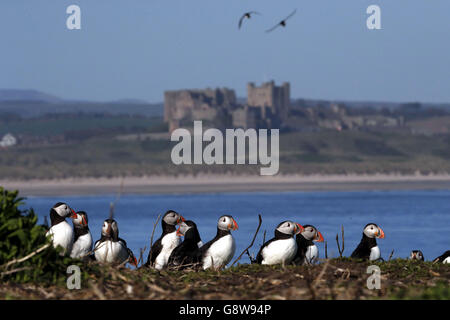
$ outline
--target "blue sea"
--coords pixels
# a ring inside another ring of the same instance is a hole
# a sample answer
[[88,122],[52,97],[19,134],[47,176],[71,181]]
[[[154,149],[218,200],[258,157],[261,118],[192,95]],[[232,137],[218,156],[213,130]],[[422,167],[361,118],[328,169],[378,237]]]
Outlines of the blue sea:
[[[407,258],[412,249],[421,249],[426,260],[432,260],[450,248],[450,190],[438,191],[384,191],[326,192],[282,192],[190,194],[144,195],[122,195],[115,207],[115,217],[119,226],[119,236],[127,241],[128,245],[138,258],[140,249],[146,247],[145,260],[148,253],[153,225],[159,213],[172,209],[180,213],[188,220],[193,220],[198,226],[204,244],[215,236],[217,219],[223,214],[233,215],[240,228],[233,232],[237,247],[235,259],[250,243],[258,224],[258,214],[262,215],[262,226],[254,245],[249,251],[255,256],[262,242],[264,229],[267,231],[266,240],[273,237],[274,229],[279,222],[290,219],[303,225],[310,224],[316,226],[323,235],[328,244],[328,257],[337,257],[338,253],[335,237],[343,225],[345,232],[345,256],[350,256],[362,237],[362,229],[368,222],[376,222],[383,230],[386,238],[377,240],[383,256],[386,260],[394,249],[393,258]],[[115,195],[100,196],[36,197],[28,197],[24,207],[33,207],[41,224],[54,203],[61,201],[66,202],[76,211],[87,211],[89,218],[89,226],[95,240],[99,239],[103,220],[109,217],[109,205],[116,199]],[[324,258],[324,243],[319,243],[320,258]],[[155,231],[154,242],[161,233],[160,223]],[[239,263],[249,263],[249,258],[245,254]]]

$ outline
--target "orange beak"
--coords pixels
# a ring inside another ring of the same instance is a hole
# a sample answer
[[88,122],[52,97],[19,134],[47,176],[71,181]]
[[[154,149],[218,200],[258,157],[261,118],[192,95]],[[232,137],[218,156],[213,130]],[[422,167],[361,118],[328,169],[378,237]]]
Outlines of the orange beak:
[[378,229],[377,238],[383,239],[385,236],[384,232],[379,226]]
[[322,235],[319,231],[317,231],[317,235],[315,241],[319,242],[323,242],[324,240],[323,236]]
[[77,216],[76,212],[72,209],[71,208],[72,213],[71,218],[76,219],[77,219],[78,216]]
[[138,266],[138,262],[136,258],[133,256],[132,255],[129,259],[129,263],[136,267]]
[[184,217],[180,215],[177,221],[177,225],[178,224],[182,222],[185,222],[186,221]]
[[232,218],[232,223],[228,225],[228,229],[235,230],[239,229],[238,228],[238,225],[236,221],[233,219]]
[[298,234],[303,232],[304,231],[304,227],[301,225],[297,223],[296,222],[296,227],[297,227],[295,231],[295,234]]
[[180,231],[181,228],[178,228],[176,231],[176,235],[179,236],[183,236],[183,235]]

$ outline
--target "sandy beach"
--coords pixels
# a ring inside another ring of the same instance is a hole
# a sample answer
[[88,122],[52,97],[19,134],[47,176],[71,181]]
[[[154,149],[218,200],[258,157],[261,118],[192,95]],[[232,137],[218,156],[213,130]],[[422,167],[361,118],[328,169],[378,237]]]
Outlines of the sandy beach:
[[248,192],[280,191],[347,191],[370,190],[417,190],[450,189],[450,175],[443,174],[437,175],[411,175],[378,174],[374,175],[316,175],[302,176],[298,175],[258,176],[214,175],[184,176],[157,176],[114,178],[74,178],[59,180],[36,180],[22,181],[0,180],[0,186],[10,190],[19,190],[22,196],[99,195],[104,194],[114,194],[118,192],[123,181],[123,194],[159,194],[192,193]]

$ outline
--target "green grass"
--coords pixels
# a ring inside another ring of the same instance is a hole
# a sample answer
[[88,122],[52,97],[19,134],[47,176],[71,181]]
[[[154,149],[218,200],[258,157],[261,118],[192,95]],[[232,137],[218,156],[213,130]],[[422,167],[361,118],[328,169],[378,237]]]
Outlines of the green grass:
[[[445,135],[431,137],[399,133],[366,132],[352,131],[323,131],[311,133],[289,133],[280,135],[280,173],[289,174],[340,174],[353,173],[357,174],[387,173],[414,174],[417,170],[425,174],[432,172],[450,172],[449,152],[450,146],[450,135]],[[33,146],[20,146],[0,151],[0,176],[4,178],[20,179],[41,178],[87,177],[164,174],[170,175],[208,173],[224,174],[226,172],[254,174],[259,172],[259,165],[187,165],[175,166],[170,159],[171,149],[174,144],[167,140],[121,141],[115,139],[116,133],[105,133],[63,145]],[[141,129],[147,132],[163,127],[161,123],[141,119],[129,120],[128,127],[141,125]],[[117,124],[116,120],[99,121],[99,126],[112,126]],[[84,124],[84,128],[91,127],[91,124]],[[72,128],[78,127],[75,123],[71,123]],[[52,130],[62,130],[58,122],[59,129]]]

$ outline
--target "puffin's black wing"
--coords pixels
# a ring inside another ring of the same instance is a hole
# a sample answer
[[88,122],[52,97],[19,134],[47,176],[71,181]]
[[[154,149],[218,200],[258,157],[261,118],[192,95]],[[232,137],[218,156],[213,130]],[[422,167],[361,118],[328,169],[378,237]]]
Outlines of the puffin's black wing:
[[204,255],[215,241],[217,239],[215,238],[211,240],[205,244],[201,247],[200,247],[198,251],[198,255],[201,257],[205,256]]
[[185,254],[186,244],[184,240],[183,242],[176,247],[171,253],[168,260],[168,265],[171,266],[175,266],[180,265],[181,261],[182,261]]
[[157,256],[159,255],[162,250],[162,244],[161,239],[163,238],[159,238],[152,246],[148,255],[148,258],[146,263],[145,266],[149,266],[153,265],[155,261]]
[[122,242],[121,243],[125,248],[127,248],[127,244],[125,240],[121,238],[118,238],[118,242]]
[[297,251],[294,261],[295,264],[299,265],[303,264],[306,256],[307,247],[313,245],[313,241],[305,239],[301,234],[296,235]]
[[351,258],[365,259],[369,259],[370,257],[370,250],[364,242],[365,241],[361,241],[357,247],[353,252],[351,255]]
[[272,242],[278,239],[275,238],[273,238],[267,241],[261,246],[259,251],[256,257],[255,262],[259,264],[261,264],[264,258],[262,255],[262,253],[263,249],[269,245]]
[[450,250],[447,250],[445,253],[440,256],[434,259],[433,261],[434,263],[438,262],[442,262],[447,258],[450,256]]

